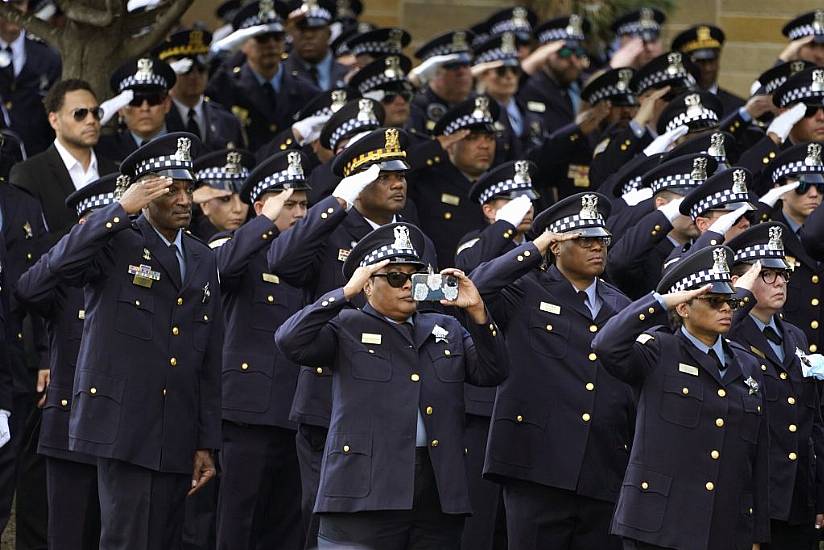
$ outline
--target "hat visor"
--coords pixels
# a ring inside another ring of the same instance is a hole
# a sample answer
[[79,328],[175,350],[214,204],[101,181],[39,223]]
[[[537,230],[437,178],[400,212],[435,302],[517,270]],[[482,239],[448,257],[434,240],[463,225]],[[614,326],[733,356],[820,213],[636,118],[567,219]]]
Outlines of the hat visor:
[[627,107],[638,106],[640,103],[634,95],[630,95],[620,95],[612,96],[607,98],[611,103],[612,106],[617,107]]
[[298,27],[303,28],[319,28],[331,25],[331,21],[324,18],[310,17],[304,17],[298,21]]
[[565,233],[579,233],[581,237],[609,237],[613,235],[603,226],[595,226],[593,227],[576,228],[568,231]]
[[[400,172],[410,170],[410,165],[406,161],[398,159],[394,159],[373,163],[379,166],[381,172]],[[371,167],[371,165],[364,167],[367,168]]]
[[467,52],[461,52],[457,53],[458,57],[448,63],[442,65],[443,68],[448,69],[463,67],[472,63],[472,56]]
[[749,202],[732,202],[728,203],[714,207],[710,210],[716,210],[730,212],[734,211],[742,207],[747,206],[746,211],[752,211],[756,210],[755,206]]
[[752,260],[754,261],[756,260],[760,262],[762,268],[765,268],[781,270],[786,270],[790,269],[790,265],[783,259],[775,258],[756,258]]
[[389,258],[389,265],[411,265],[419,267],[427,267],[427,264],[423,262],[420,258],[411,256],[400,256]]
[[[731,295],[736,293],[730,283],[726,281],[714,281],[710,283],[711,287],[709,293],[714,294],[729,294]],[[700,285],[694,288],[699,288],[703,287],[703,285]]]
[[173,179],[180,180],[187,180],[194,181],[195,179],[191,171],[187,169],[181,168],[171,168],[164,170],[158,171],[156,172],[152,171],[151,174],[159,176],[169,177]]
[[689,53],[690,57],[694,60],[712,60],[718,58],[720,54],[720,49],[710,48],[703,49],[699,49]]

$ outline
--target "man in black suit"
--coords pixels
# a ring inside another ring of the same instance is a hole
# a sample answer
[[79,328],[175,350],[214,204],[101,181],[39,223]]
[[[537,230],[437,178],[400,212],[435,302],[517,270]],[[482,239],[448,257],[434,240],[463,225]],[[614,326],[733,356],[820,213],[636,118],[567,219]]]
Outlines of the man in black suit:
[[49,122],[57,137],[48,149],[13,166],[9,178],[12,183],[26,190],[39,200],[48,230],[47,242],[49,246],[55,242],[77,222],[76,212],[66,207],[65,200],[69,195],[100,176],[116,171],[115,163],[96,155],[94,148],[97,144],[100,132],[100,106],[89,84],[83,80],[69,79],[57,83],[50,91],[45,101]]

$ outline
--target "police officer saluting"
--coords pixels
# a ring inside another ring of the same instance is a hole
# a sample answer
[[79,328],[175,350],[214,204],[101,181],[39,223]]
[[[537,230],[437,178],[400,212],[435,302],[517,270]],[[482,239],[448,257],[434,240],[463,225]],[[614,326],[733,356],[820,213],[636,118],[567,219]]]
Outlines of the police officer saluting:
[[[157,138],[128,157],[121,167],[133,182],[118,201],[91,214],[85,224],[78,225],[48,253],[48,268],[65,284],[84,285],[87,301],[84,332],[77,363],[69,425],[69,449],[97,457],[102,527],[100,549],[175,548],[181,540],[185,496],[198,490],[215,475],[211,451],[220,447],[220,361],[223,331],[220,320],[220,294],[216,264],[207,246],[181,231],[191,220],[192,154],[198,149],[197,139],[190,134],[178,133]],[[134,223],[128,216],[143,213]]]
[[[390,550],[411,548],[458,549],[465,515],[471,511],[466,481],[463,435],[464,410],[462,381],[493,387],[508,375],[504,341],[474,285],[459,269],[446,269],[441,273],[458,279],[454,300],[441,300],[441,304],[461,307],[466,330],[456,318],[438,313],[416,313],[419,304],[413,299],[411,276],[426,272],[420,251],[427,247],[425,237],[415,226],[396,222],[374,230],[354,247],[343,266],[346,286],[330,291],[289,319],[276,333],[277,346],[293,361],[314,366],[330,365],[333,372],[333,408],[315,510],[320,516],[319,549],[361,546]],[[346,306],[363,292],[368,303],[360,310]]]
[[[623,537],[625,550],[666,548],[714,550],[752,549],[769,540],[768,465],[768,431],[765,389],[759,362],[746,348],[722,338],[732,324],[733,308],[739,304],[731,284],[729,266],[733,261],[733,251],[723,246],[707,247],[680,261],[663,277],[656,290],[629,305],[605,325],[592,344],[610,373],[634,387],[640,397],[631,454],[610,531]],[[753,284],[754,270],[737,282],[743,287]],[[675,322],[674,332],[656,325],[667,325],[667,311]]]

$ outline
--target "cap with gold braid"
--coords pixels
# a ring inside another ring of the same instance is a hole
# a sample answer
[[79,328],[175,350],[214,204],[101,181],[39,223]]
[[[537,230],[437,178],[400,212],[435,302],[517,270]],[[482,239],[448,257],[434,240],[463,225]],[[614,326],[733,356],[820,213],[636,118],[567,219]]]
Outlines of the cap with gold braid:
[[717,58],[725,41],[725,33],[719,28],[712,25],[697,25],[680,32],[673,40],[671,49],[688,55],[694,60],[708,60]]
[[375,164],[379,165],[381,171],[405,171],[410,169],[409,165],[406,161],[408,137],[405,131],[394,128],[379,128],[371,132],[342,151],[333,161],[332,170],[338,177],[346,177],[365,170]]

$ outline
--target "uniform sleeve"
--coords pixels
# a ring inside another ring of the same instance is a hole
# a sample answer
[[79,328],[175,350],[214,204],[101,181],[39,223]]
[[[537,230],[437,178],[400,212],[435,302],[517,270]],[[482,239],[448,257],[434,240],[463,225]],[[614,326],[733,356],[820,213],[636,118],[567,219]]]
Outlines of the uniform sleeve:
[[224,237],[212,241],[209,246],[213,249],[221,279],[221,285],[234,283],[245,273],[251,260],[259,251],[268,246],[278,237],[279,231],[272,221],[264,215],[259,215],[236,230],[231,237]]
[[753,542],[766,543],[770,541],[770,521],[769,488],[770,483],[769,472],[769,407],[765,406],[764,412],[761,416],[756,451],[755,465],[753,473],[753,483],[754,521]]
[[754,145],[742,153],[736,166],[745,168],[751,171],[754,176],[753,180],[757,181],[759,176],[770,164],[780,151],[780,146],[774,143],[767,134]]
[[601,363],[608,372],[617,378],[629,384],[640,385],[649,372],[655,367],[662,351],[654,335],[645,333],[644,330],[655,325],[668,324],[666,311],[654,295],[650,293],[629,305],[610,319],[598,333],[592,343],[592,347],[600,358]]
[[806,252],[817,261],[824,261],[824,209],[819,205],[808,217],[804,224],[801,228],[799,236]]
[[590,167],[590,180],[595,190],[612,174],[618,171],[621,167],[641,153],[643,149],[650,141],[646,129],[639,138],[631,128],[627,127],[611,136],[601,152],[595,151]]
[[516,229],[510,222],[499,220],[488,226],[476,236],[460,244],[456,252],[455,261],[455,266],[467,274],[483,263],[494,259],[501,255],[510,244],[516,233]]
[[[224,334],[224,327],[222,322],[212,322],[208,346],[200,372],[198,397],[199,401],[198,428],[198,449],[219,449],[222,445],[222,435],[221,431],[222,419],[221,394],[222,356]],[[210,302],[214,304],[212,319],[222,319],[220,289],[215,276],[211,284],[217,289],[211,294]],[[214,273],[217,269],[211,263]]]
[[646,215],[636,224],[630,227],[623,233],[621,238],[609,249],[608,256],[607,269],[611,277],[621,286],[646,275],[643,271],[646,267],[646,260],[648,256],[658,244],[666,238],[672,226],[666,216],[658,210],[654,210]]
[[343,287],[325,294],[312,304],[308,305],[287,319],[277,330],[275,334],[276,345],[289,360],[297,364],[312,366],[323,366],[333,364],[337,349],[337,336],[333,321],[348,303],[344,296]]
[[509,371],[509,359],[503,336],[491,316],[487,312],[487,323],[479,325],[467,319],[464,324],[463,339],[466,361],[466,381],[477,386],[497,386],[505,380]]
[[52,274],[47,265],[47,257],[43,256],[19,278],[15,290],[18,301],[28,309],[33,310],[42,315],[48,315],[57,298],[58,290],[58,278]]

